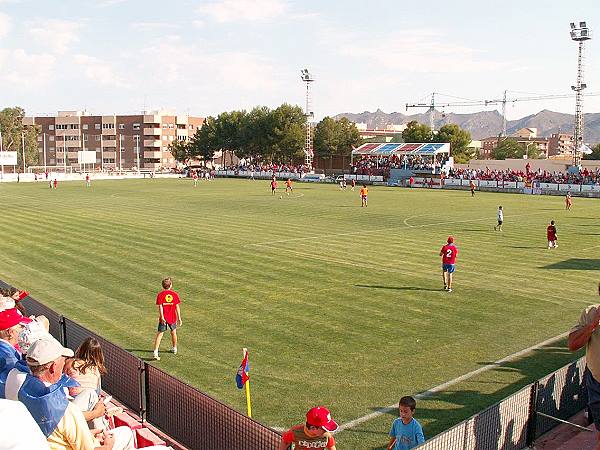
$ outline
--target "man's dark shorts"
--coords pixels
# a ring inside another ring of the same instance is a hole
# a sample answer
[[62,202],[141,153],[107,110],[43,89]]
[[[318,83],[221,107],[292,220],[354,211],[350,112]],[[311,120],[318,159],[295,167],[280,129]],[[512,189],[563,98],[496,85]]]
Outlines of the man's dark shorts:
[[592,375],[587,366],[584,372],[584,381],[586,388],[588,396],[588,413],[592,415],[588,419],[595,424],[597,430],[600,431],[600,383]]
[[166,322],[160,322],[159,320],[158,328],[158,332],[165,332],[167,329],[167,327],[171,329],[172,331],[176,330],[177,326],[177,322],[170,324]]

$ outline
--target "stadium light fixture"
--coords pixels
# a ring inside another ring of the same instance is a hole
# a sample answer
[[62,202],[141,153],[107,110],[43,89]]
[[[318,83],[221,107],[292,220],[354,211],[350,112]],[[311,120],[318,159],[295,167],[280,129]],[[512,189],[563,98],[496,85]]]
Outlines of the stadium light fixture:
[[583,96],[582,91],[587,88],[587,84],[583,82],[584,77],[583,56],[584,42],[591,39],[591,31],[588,27],[586,21],[579,21],[579,27],[576,26],[575,22],[570,22],[570,34],[571,40],[578,43],[578,60],[576,85],[570,87],[576,94],[576,109],[574,129],[574,143],[573,166],[578,168],[580,160],[579,149],[583,143],[584,124],[583,107]]

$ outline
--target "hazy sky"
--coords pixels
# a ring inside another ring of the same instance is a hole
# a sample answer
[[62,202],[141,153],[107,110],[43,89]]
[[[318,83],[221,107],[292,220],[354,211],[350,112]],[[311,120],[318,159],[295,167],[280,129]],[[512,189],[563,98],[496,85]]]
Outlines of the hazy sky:
[[[305,89],[300,79],[300,69],[309,68],[316,80],[313,86],[313,109],[317,118],[342,112],[359,112],[381,108],[384,112],[405,111],[406,102],[426,101],[432,91],[475,100],[500,98],[505,88],[513,98],[533,94],[568,94],[576,78],[577,45],[569,38],[569,21],[586,20],[599,39],[586,43],[586,78],[589,92],[600,92],[600,4],[598,0],[560,1],[524,0],[481,1],[323,0],[209,0],[205,1],[179,0],[0,0],[0,107],[20,105],[30,114],[51,114],[60,109],[86,109],[96,114],[132,113],[147,109],[163,108],[203,116],[234,109],[248,109],[260,104],[275,107],[284,102],[303,105]],[[556,101],[519,102],[506,108],[509,120],[544,109],[573,113],[574,99]],[[587,112],[600,112],[600,96],[587,98],[584,107]],[[458,113],[485,108],[445,108]]]

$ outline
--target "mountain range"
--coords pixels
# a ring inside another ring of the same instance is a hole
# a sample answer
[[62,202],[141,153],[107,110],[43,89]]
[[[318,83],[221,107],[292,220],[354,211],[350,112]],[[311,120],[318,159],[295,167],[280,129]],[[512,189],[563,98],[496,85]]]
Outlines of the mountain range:
[[[502,129],[502,116],[497,110],[465,114],[445,113],[434,110],[434,128],[438,129],[445,124],[453,123],[470,132],[473,139],[477,140],[499,135]],[[573,133],[574,121],[574,115],[551,111],[546,109],[535,114],[524,117],[520,119],[507,121],[507,134],[510,135],[522,128],[537,128],[539,137],[548,137],[554,132]],[[407,115],[398,112],[386,113],[378,109],[374,112],[366,111],[362,113],[342,113],[335,116],[336,120],[342,117],[356,123],[366,123],[368,129],[385,129],[387,125],[400,125],[414,120],[427,125],[431,124],[429,113]],[[600,113],[588,113],[584,115],[585,121],[584,137],[586,143],[596,144],[600,142]]]

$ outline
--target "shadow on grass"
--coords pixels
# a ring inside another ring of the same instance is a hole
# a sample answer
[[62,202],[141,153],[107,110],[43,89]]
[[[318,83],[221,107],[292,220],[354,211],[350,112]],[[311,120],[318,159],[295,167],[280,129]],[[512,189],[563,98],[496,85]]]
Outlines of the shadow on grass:
[[600,270],[600,259],[590,259],[573,258],[569,259],[541,267],[545,269],[554,269],[577,270]]
[[509,248],[522,249],[534,249],[543,248],[545,247],[539,246],[508,246]]
[[[501,377],[505,373],[519,374],[510,378],[517,380],[511,383],[483,379],[481,374],[445,390],[417,400],[417,408],[414,416],[423,425],[426,438],[430,439],[473,415],[484,412],[475,419],[474,448],[496,450],[516,448],[512,445],[523,441],[525,430],[516,429],[513,421],[503,422],[498,403],[526,386],[554,371],[576,360],[583,355],[582,351],[575,353],[568,351],[565,338],[551,345],[534,350],[521,358],[503,363],[489,369],[487,374],[493,378]],[[568,410],[580,394],[579,389],[566,389],[556,401],[556,406],[553,400],[543,408],[552,415],[564,408]],[[368,447],[372,450],[382,450],[386,448],[388,428],[399,414],[394,410],[382,414],[390,420],[385,432],[381,432],[381,445]],[[578,370],[571,366],[565,378],[572,380],[575,386],[581,383]],[[554,377],[550,376],[540,387],[546,394],[554,392]],[[369,433],[369,423],[367,422],[354,429],[345,430],[344,433]],[[489,361],[481,361],[477,363],[482,367],[496,364]],[[385,407],[372,407],[375,412]],[[498,436],[503,436],[500,442]],[[411,393],[399,393],[403,395]],[[554,398],[551,394],[548,398]]]
[[368,288],[377,289],[400,290],[415,291],[421,291],[442,292],[444,289],[436,289],[424,288],[416,286],[391,286],[375,285],[371,285],[355,284],[356,287]]
[[124,349],[130,352],[142,360],[146,362],[155,361],[153,356],[153,352],[152,350],[144,349],[126,348]]

